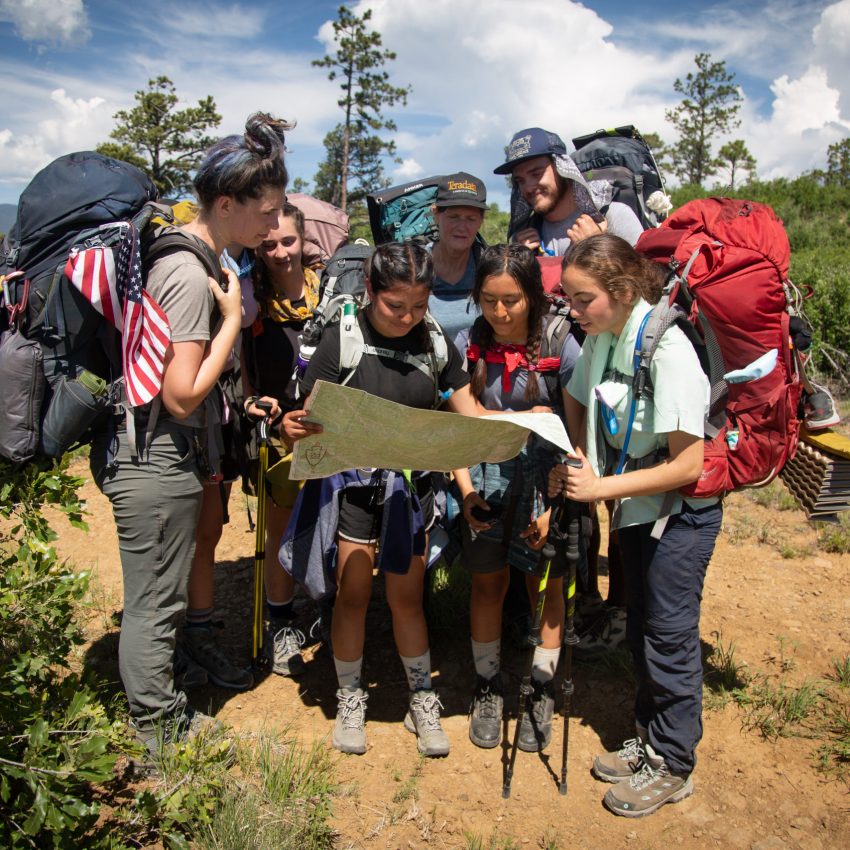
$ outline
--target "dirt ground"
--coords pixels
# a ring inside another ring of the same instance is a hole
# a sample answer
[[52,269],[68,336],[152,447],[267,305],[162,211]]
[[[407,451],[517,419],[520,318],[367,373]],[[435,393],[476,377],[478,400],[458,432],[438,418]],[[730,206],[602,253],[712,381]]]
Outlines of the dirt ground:
[[[403,671],[394,649],[388,614],[380,599],[370,609],[364,674],[369,684],[367,755],[336,757],[339,786],[333,812],[339,848],[535,848],[721,848],[827,850],[850,847],[850,799],[846,780],[825,777],[815,769],[817,739],[797,736],[766,739],[746,723],[747,715],[732,702],[706,709],[693,797],[639,820],[614,817],[601,804],[607,786],[594,780],[589,769],[593,755],[630,737],[631,681],[623,665],[577,665],[569,733],[568,794],[559,796],[557,782],[561,764],[562,723],[558,720],[551,745],[543,755],[518,754],[511,798],[504,801],[501,792],[507,749],[480,750],[467,740],[467,712],[474,676],[461,594],[442,590],[433,602],[438,625],[433,636],[432,659],[452,752],[446,759],[425,760],[417,755],[414,737],[403,729],[406,691]],[[724,529],[708,572],[702,615],[702,634],[707,652],[721,641],[750,672],[781,677],[792,685],[827,676],[832,662],[850,651],[850,556],[819,552],[815,530],[798,510],[778,511],[737,494],[727,501]],[[285,724],[306,743],[317,738],[329,746],[335,710],[333,662],[323,644],[310,640],[305,648],[307,671],[298,681],[269,675],[242,695],[206,687],[190,695],[196,707],[211,711],[239,731]],[[88,500],[90,532],[86,534],[57,522],[60,552],[80,568],[94,573],[90,628],[92,659],[114,672],[121,604],[121,582],[116,538],[109,505],[89,481],[82,494]],[[231,518],[218,551],[217,614],[227,625],[221,636],[233,658],[247,664],[249,654],[254,536],[248,529],[244,497],[235,491],[230,501]],[[514,710],[523,656],[510,649],[505,660],[508,710]],[[305,603],[299,617],[306,631],[312,619],[312,607]]]

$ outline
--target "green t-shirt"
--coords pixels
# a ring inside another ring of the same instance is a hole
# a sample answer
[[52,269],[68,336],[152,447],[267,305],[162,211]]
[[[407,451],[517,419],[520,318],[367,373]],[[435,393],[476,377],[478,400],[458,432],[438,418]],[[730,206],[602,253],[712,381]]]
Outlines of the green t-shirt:
[[[606,443],[614,449],[617,459],[625,440],[632,398],[631,382],[635,344],[641,320],[651,306],[641,299],[636,305],[620,336],[608,332],[586,339],[567,388],[569,394],[587,408],[587,435],[588,459],[600,475],[605,472],[606,458],[611,455],[602,444],[602,433]],[[662,337],[650,366],[650,374],[654,390],[653,398],[642,397],[638,402],[628,452],[631,458],[640,458],[668,447],[667,434],[678,431],[702,437],[709,396],[709,384],[693,347],[679,328],[673,325]],[[615,515],[615,528],[654,522],[661,516],[665,493],[650,496],[626,497],[621,500]],[[599,406],[596,395],[597,388],[608,406],[614,411],[618,426],[617,433],[612,435],[599,422]],[[697,499],[688,498],[686,503],[695,509],[717,503],[717,498]],[[683,499],[675,494],[670,515],[681,512]]]

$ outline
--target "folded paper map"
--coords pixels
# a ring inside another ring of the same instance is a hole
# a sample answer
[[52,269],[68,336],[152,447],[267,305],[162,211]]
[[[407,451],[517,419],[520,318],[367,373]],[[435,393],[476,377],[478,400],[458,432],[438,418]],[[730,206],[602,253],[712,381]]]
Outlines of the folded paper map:
[[302,439],[295,444],[290,477],[294,479],[320,478],[349,469],[372,468],[444,471],[471,466],[484,461],[497,462],[516,457],[532,431],[567,453],[573,451],[562,421],[555,413],[499,413],[478,418],[440,411],[417,409],[379,398],[366,392],[318,380],[305,404],[310,420],[323,425],[323,433]]

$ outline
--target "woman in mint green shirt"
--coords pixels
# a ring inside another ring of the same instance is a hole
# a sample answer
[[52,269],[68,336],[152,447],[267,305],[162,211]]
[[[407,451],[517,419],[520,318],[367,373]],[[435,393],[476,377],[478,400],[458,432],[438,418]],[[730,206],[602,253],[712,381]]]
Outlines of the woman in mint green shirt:
[[[720,528],[722,509],[718,499],[696,500],[680,496],[679,489],[697,480],[703,468],[703,426],[709,387],[694,349],[679,327],[671,327],[663,336],[649,367],[654,393],[638,400],[632,429],[628,427],[632,402],[633,357],[642,321],[660,295],[664,279],[663,267],[640,256],[624,239],[604,233],[576,245],[566,259],[561,282],[571,302],[571,312],[587,336],[567,390],[567,421],[583,467],[577,469],[559,465],[550,475],[550,493],[583,502],[616,501],[611,528],[618,530],[625,575],[627,610],[627,639],[635,664],[637,683],[635,710],[637,736],[625,742],[620,750],[598,756],[592,765],[595,777],[614,784],[603,801],[615,814],[634,817],[650,814],[666,802],[677,802],[693,793],[695,750],[701,735],[702,671],[699,634],[699,616],[704,576]],[[628,462],[621,474],[614,474],[628,433]]]

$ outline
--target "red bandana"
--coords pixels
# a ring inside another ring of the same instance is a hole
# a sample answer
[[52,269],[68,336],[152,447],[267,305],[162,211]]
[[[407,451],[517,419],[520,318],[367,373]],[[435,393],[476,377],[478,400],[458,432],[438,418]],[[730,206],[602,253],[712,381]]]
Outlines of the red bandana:
[[[494,343],[485,353],[484,358],[486,363],[503,364],[502,383],[502,388],[505,393],[509,393],[511,389],[511,374],[519,367],[531,372],[546,372],[557,371],[560,366],[560,357],[550,357],[540,358],[536,364],[528,362],[526,350],[526,346],[522,345]],[[466,353],[467,359],[472,363],[476,363],[481,357],[480,346],[474,343],[469,343]]]

